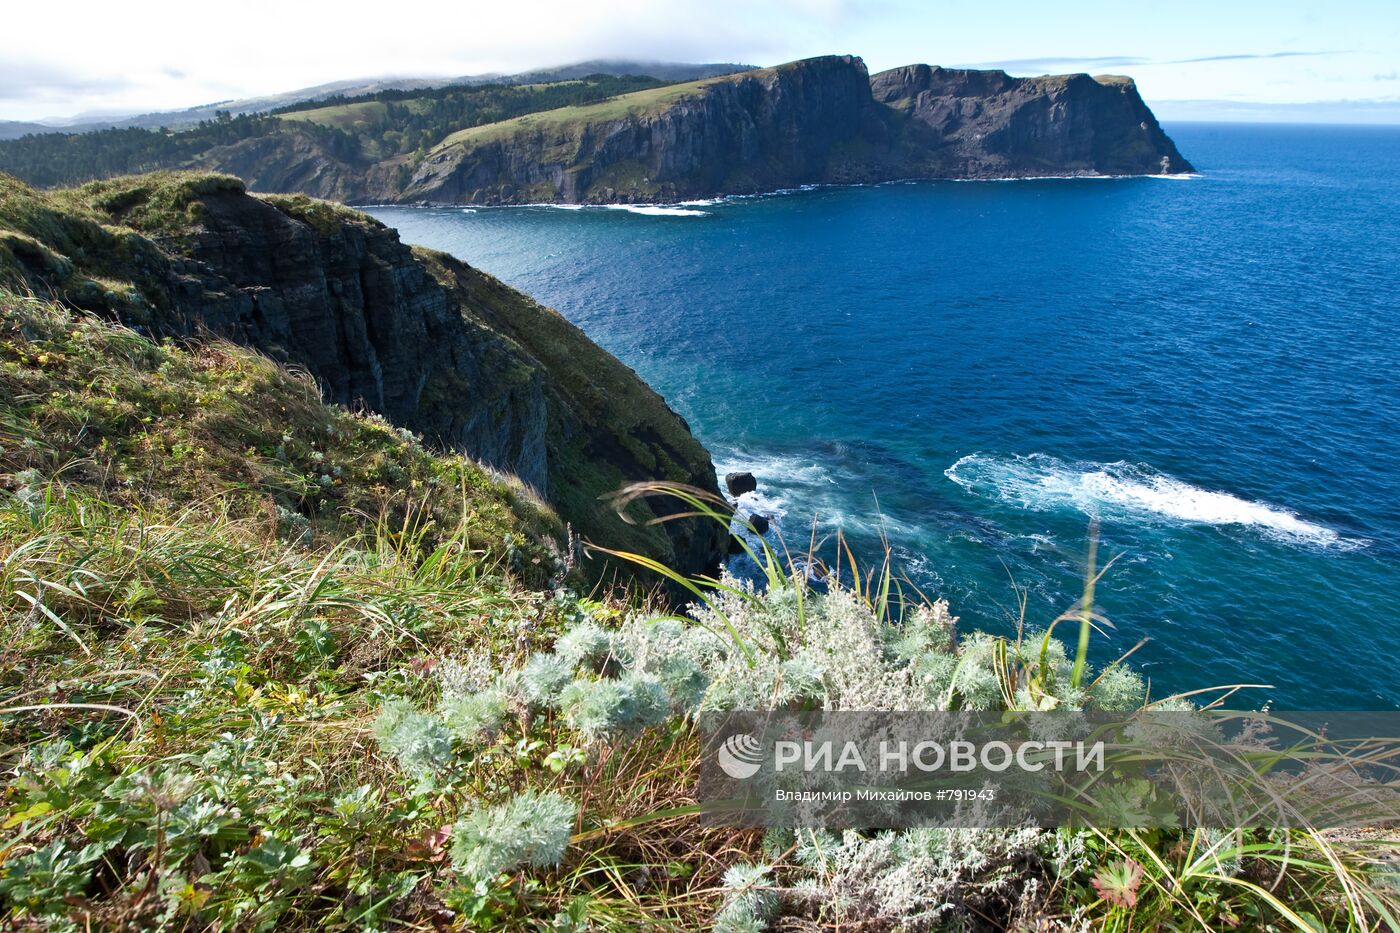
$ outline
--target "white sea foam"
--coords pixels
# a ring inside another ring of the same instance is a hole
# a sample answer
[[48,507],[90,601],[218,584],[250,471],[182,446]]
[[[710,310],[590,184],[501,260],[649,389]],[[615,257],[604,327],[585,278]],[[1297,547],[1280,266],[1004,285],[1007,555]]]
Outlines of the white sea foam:
[[619,210],[647,216],[687,217],[708,216],[708,212],[685,207],[650,204],[613,204],[605,206],[611,210]]
[[768,484],[776,484],[782,486],[804,486],[835,485],[838,481],[832,474],[830,466],[815,459],[771,454],[753,454],[739,450],[716,455],[715,464],[716,470],[721,479],[726,473],[743,471],[753,473],[761,488]]
[[[840,530],[877,537],[887,536],[894,540],[914,541],[923,530],[917,525],[881,511],[878,501],[865,476],[828,459],[729,450],[715,455],[716,471],[721,480],[727,472],[747,471],[753,474],[758,484],[758,490],[738,497],[737,504],[741,512],[762,514],[772,518],[777,529],[791,511],[801,517],[801,527],[796,530],[804,539],[815,519],[819,536]],[[863,504],[847,502],[846,495],[863,487],[871,492]]]
[[1072,508],[1093,517],[1247,527],[1281,540],[1324,547],[1350,548],[1364,546],[1365,542],[1343,537],[1335,530],[1307,520],[1280,506],[1249,500],[1224,492],[1207,490],[1141,466],[1124,463],[1071,463],[1043,454],[1005,458],[973,453],[960,459],[945,471],[946,476],[968,491],[1034,511],[1052,511]]
[[[653,216],[707,216],[709,212],[694,209],[733,202],[777,197],[835,188],[855,188],[947,182],[975,184],[1035,181],[1090,180],[1114,180],[1140,178],[1175,180],[1195,180],[1206,177],[1199,172],[1170,174],[1084,174],[971,178],[903,178],[871,183],[842,183],[808,184],[752,193],[723,195],[716,197],[684,200],[670,204],[588,204],[545,202],[498,205],[470,205],[462,209],[464,213],[472,213],[483,207],[506,208],[545,208],[571,211],[609,209]],[[370,204],[365,208],[404,208],[398,204]],[[455,205],[429,203],[418,206],[430,209],[447,208]]]

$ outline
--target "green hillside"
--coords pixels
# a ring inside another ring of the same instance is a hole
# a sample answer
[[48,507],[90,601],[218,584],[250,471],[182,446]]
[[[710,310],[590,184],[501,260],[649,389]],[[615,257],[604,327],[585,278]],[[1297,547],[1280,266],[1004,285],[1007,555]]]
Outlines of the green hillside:
[[92,179],[157,170],[207,165],[211,151],[259,140],[297,141],[362,169],[383,160],[427,151],[453,132],[530,113],[597,101],[666,83],[649,77],[596,74],[586,78],[518,85],[463,85],[412,91],[384,91],[362,97],[292,105],[263,114],[218,117],[181,130],[126,128],[77,134],[49,133],[0,142],[0,170],[41,187],[76,184]]

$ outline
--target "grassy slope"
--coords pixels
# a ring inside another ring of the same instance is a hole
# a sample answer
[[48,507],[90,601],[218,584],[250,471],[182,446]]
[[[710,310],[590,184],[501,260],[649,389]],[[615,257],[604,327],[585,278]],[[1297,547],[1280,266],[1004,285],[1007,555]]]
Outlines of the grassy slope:
[[[123,328],[74,314],[48,302],[0,294],[0,706],[56,703],[44,717],[0,716],[0,761],[64,763],[63,787],[41,764],[34,785],[7,784],[0,811],[7,813],[0,865],[83,826],[87,840],[110,852],[106,880],[68,888],[61,871],[41,882],[10,865],[0,910],[12,923],[49,895],[99,927],[172,923],[201,907],[229,922],[357,925],[374,914],[375,886],[402,884],[424,826],[377,756],[367,755],[361,729],[385,689],[414,693],[411,659],[486,650],[509,653],[533,639],[524,626],[548,628],[549,600],[528,587],[558,569],[541,539],[560,530],[550,510],[462,458],[437,456],[383,422],[324,406],[310,382],[251,352],[218,342],[186,349],[157,345]],[[142,775],[173,774],[203,774],[197,795],[209,805],[204,862],[225,875],[182,890],[147,891],[138,850],[158,832],[160,804],[141,797]],[[373,791],[362,803],[383,823],[370,839],[351,834],[316,864],[316,889],[333,892],[329,906],[302,892],[295,907],[287,897],[303,874],[271,836],[279,823],[294,835],[336,813],[332,800],[361,786]],[[227,752],[237,757],[223,768],[221,790],[212,790],[199,759]],[[296,776],[284,795],[270,790],[278,775]],[[92,878],[93,857],[70,854]],[[95,703],[128,711],[119,715],[83,705]]]
[[468,128],[448,135],[433,148],[435,152],[460,144],[474,145],[513,137],[518,134],[539,131],[562,133],[570,132],[592,123],[653,116],[663,112],[676,102],[702,93],[707,87],[744,78],[760,77],[771,73],[784,66],[754,70],[624,94],[597,103],[559,108],[526,115],[509,120]]
[[377,125],[383,122],[388,109],[384,102],[368,101],[291,112],[279,115],[282,120],[290,122],[304,121],[347,130]]
[[[561,406],[574,416],[566,423],[557,410],[551,425],[551,492],[561,512],[583,536],[609,546],[666,558],[672,547],[663,528],[645,523],[654,516],[644,502],[633,506],[634,523],[622,522],[604,496],[628,482],[646,477],[685,482],[713,472],[707,457],[663,399],[626,367],[557,314],[498,281],[446,255],[417,250],[416,256],[443,285],[453,291],[463,310],[517,346],[548,372]],[[228,176],[185,173],[155,173],[93,182],[73,189],[39,192],[0,173],[0,282],[21,280],[17,251],[55,271],[47,280],[62,283],[62,297],[78,306],[99,312],[113,310],[136,322],[155,322],[171,310],[159,272],[169,267],[165,253],[178,253],[179,237],[198,226],[205,194],[221,190],[243,192],[242,182]],[[376,221],[343,206],[302,196],[264,195],[263,200],[330,237],[348,225],[374,225]],[[626,475],[609,461],[619,451],[645,472]],[[603,563],[590,562],[591,569],[601,572]]]
[[41,192],[0,172],[0,285],[27,288],[26,267],[42,269],[49,286],[59,289],[64,300],[83,309],[110,310],[136,323],[153,323],[170,310],[163,280],[168,262],[149,235],[174,236],[197,225],[202,208],[200,197],[218,191],[244,191],[243,182],[230,176],[159,173],[92,182],[76,188]]
[[0,465],[13,474],[36,470],[39,476],[82,486],[112,503],[174,511],[196,506],[234,518],[265,521],[267,533],[308,545],[337,542],[386,521],[394,525],[417,521],[429,539],[466,521],[476,548],[502,557],[513,543],[535,558],[545,553],[544,543],[561,533],[551,509],[464,458],[430,453],[412,436],[375,417],[360,417],[322,403],[314,382],[248,350],[218,341],[183,348],[156,344],[130,330],[66,311],[52,304],[0,291],[0,429],[4,436]]

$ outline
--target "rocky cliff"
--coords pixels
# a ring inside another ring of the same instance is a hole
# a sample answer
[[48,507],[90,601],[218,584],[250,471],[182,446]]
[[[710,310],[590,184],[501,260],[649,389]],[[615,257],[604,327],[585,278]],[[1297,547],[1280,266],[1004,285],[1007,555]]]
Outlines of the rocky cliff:
[[1140,97],[1130,77],[1077,75],[1014,79],[1001,71],[962,70],[916,65],[879,73],[871,79],[872,97],[901,116],[901,162],[917,177],[1012,177],[1034,175],[1113,174],[1173,174],[1193,171]]
[[639,504],[638,523],[624,523],[600,497],[629,481],[664,478],[717,492],[711,459],[678,416],[631,371],[554,312],[450,256],[410,250],[390,229],[363,214],[301,196],[250,197],[236,178],[169,174],[126,178],[43,194],[0,175],[0,277],[157,334],[224,336],[311,371],[330,401],[376,411],[443,449],[460,451],[533,485],[587,539],[648,554],[692,573],[714,568],[725,545],[724,528],[691,519],[647,527],[645,520],[674,507],[659,501]]
[[210,123],[175,135],[132,130],[80,136],[46,135],[0,144],[0,168],[45,185],[154,168],[189,168],[236,175],[259,193],[297,193],[349,203],[661,202],[772,190],[811,183],[862,183],[911,178],[965,178],[1176,173],[1192,171],[1127,77],[1075,75],[1013,78],[1004,73],[911,65],[870,76],[859,57],[827,56],[670,85],[653,78],[592,78],[510,89],[466,88],[409,99],[365,100]]
[[484,203],[666,201],[760,191],[809,183],[872,182],[903,178],[951,178],[1176,173],[1193,171],[1160,127],[1129,78],[1078,75],[1017,79],[998,71],[951,70],[916,64],[870,77],[859,57],[827,56],[771,68],[630,94],[597,104],[540,113],[452,134],[421,160],[408,183],[396,192],[377,188],[377,196],[407,202]]
[[464,131],[449,138],[425,158],[397,199],[479,203],[558,200],[567,202],[668,200],[721,193],[744,193],[827,180],[843,156],[836,150],[868,137],[884,140],[886,130],[872,104],[868,76],[858,58],[830,56],[716,79],[628,94],[600,104],[551,111]]

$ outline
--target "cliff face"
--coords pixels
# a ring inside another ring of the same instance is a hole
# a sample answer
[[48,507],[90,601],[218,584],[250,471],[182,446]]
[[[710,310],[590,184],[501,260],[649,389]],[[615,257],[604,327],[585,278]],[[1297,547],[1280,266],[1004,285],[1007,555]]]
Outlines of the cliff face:
[[195,161],[200,169],[240,177],[251,191],[270,193],[296,193],[344,203],[388,203],[400,198],[399,169],[402,159],[365,163],[345,160],[327,151],[322,141],[293,127],[283,132],[251,138],[209,149]]
[[869,77],[860,58],[830,56],[701,82],[626,95],[607,102],[532,115],[455,134],[433,149],[398,193],[376,188],[376,195],[408,202],[480,203],[668,201],[765,190],[808,183],[870,182],[903,178],[974,178],[1039,175],[1176,173],[1191,171],[1128,79],[1073,76],[1014,79],[999,71],[956,71],[917,64]]
[[810,183],[862,183],[911,178],[974,178],[1049,175],[1171,173],[1192,171],[1127,78],[1078,75],[1013,78],[1000,71],[976,71],[912,65],[870,76],[856,56],[827,56],[665,86],[653,78],[598,78],[522,89],[508,100],[477,99],[468,93],[400,101],[362,101],[214,124],[186,133],[116,140],[111,154],[100,137],[54,135],[0,145],[0,162],[44,185],[68,178],[99,177],[113,165],[192,168],[241,177],[254,192],[303,194],[348,203],[591,203],[660,202],[767,191]]
[[1009,177],[1042,174],[1169,174],[1193,171],[1161,128],[1129,78],[1080,75],[1014,79],[1000,71],[957,70],[917,65],[879,73],[871,79],[872,97],[901,115],[904,123],[901,155],[917,175],[929,177]]
[[232,144],[214,147],[199,157],[201,166],[217,172],[234,175],[244,180],[251,190],[263,192],[295,193],[344,202],[364,199],[370,192],[368,175],[364,170],[332,157],[314,137],[297,132],[286,132],[243,140]]
[[724,548],[724,528],[692,519],[645,526],[666,504],[640,505],[637,524],[624,523],[598,497],[630,481],[664,478],[717,492],[711,459],[675,413],[633,373],[554,312],[450,256],[414,252],[394,232],[366,215],[299,196],[251,197],[236,179],[213,176],[165,175],[120,179],[44,196],[0,175],[0,275],[159,334],[188,335],[211,331],[310,370],[330,401],[377,411],[443,449],[460,451],[518,477],[544,494],[580,534],[601,544],[643,552],[692,573],[714,568]]
[[668,200],[717,193],[744,193],[825,180],[835,149],[868,132],[883,133],[871,109],[868,76],[859,58],[831,56],[682,86],[641,92],[596,105],[537,114],[467,132],[437,148],[422,163],[398,199],[484,203],[541,200],[567,201]]

